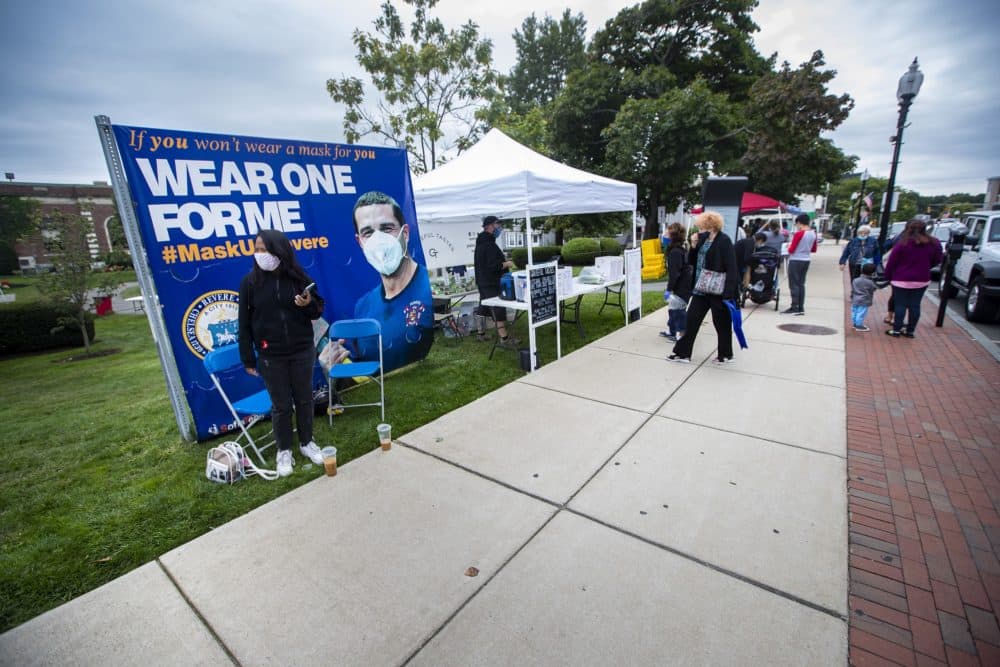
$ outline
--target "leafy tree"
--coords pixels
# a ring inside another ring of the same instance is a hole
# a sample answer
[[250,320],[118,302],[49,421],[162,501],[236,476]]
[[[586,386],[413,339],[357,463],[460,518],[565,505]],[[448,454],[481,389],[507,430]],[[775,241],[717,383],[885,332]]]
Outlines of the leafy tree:
[[513,37],[517,53],[517,61],[506,82],[507,100],[511,108],[518,113],[524,113],[534,107],[544,106],[552,102],[561,90],[569,73],[584,66],[586,60],[585,47],[586,22],[581,12],[573,16],[567,8],[558,21],[546,15],[540,22],[533,13],[523,21],[519,30],[515,30]]
[[685,87],[700,78],[706,81],[713,92],[728,94],[733,101],[741,101],[745,99],[753,82],[769,69],[768,62],[757,53],[750,36],[760,28],[751,19],[751,12],[758,4],[757,0],[647,0],[639,4],[623,9],[596,34],[591,45],[592,57],[615,68],[640,74],[651,67],[662,67],[676,77],[678,87]]
[[566,86],[554,102],[548,119],[549,137],[554,155],[574,166],[590,171],[599,171],[604,164],[607,139],[601,135],[603,130],[613,122],[619,109],[630,96],[624,73],[609,65],[592,61],[588,67],[569,73]]
[[671,210],[675,209],[681,198],[694,199],[698,196],[693,184],[699,176],[706,177],[715,161],[737,155],[740,145],[732,134],[740,118],[726,95],[712,92],[707,83],[699,79],[683,89],[674,89],[655,99],[630,99],[622,106],[614,122],[604,133],[608,140],[608,168],[613,177],[636,183],[645,199],[645,206],[640,206],[648,221],[644,238],[655,238],[658,232],[655,214],[658,205],[664,205]]
[[411,168],[418,173],[429,171],[444,161],[446,152],[455,147],[459,152],[473,144],[483,131],[482,110],[498,93],[499,76],[492,66],[492,42],[479,38],[477,25],[470,20],[456,30],[447,30],[440,20],[430,15],[438,0],[403,0],[415,13],[408,30],[393,3],[387,0],[381,6],[381,15],[374,20],[375,33],[354,30],[353,39],[357,52],[356,60],[368,74],[377,93],[374,109],[365,106],[365,87],[360,78],[347,76],[327,80],[327,90],[334,101],[345,105],[344,125],[347,141],[353,143],[372,134],[396,145],[405,145],[411,158]]
[[[741,153],[738,104],[747,98],[752,82],[769,69],[769,61],[757,54],[750,37],[757,27],[749,16],[757,0],[716,0],[697,2],[682,0],[650,0],[622,10],[595,35],[588,50],[588,67],[569,74],[565,87],[553,104],[549,122],[552,152],[575,166],[636,182],[640,187],[640,209],[648,214],[647,236],[655,235],[655,206],[675,201],[690,194],[696,175],[735,162]],[[693,99],[708,103],[706,118],[697,119]],[[676,154],[663,143],[668,136],[680,141]],[[695,147],[688,136],[708,143]],[[694,131],[690,136],[678,131],[680,126]],[[665,128],[654,127],[662,118],[668,123]]]
[[116,214],[108,221],[107,228],[110,246],[111,251],[119,251],[130,252],[127,240],[120,217]]
[[746,108],[748,131],[746,152],[741,159],[742,166],[751,178],[751,185],[754,190],[785,201],[793,201],[799,193],[816,191],[852,168],[857,158],[847,156],[828,139],[822,137],[821,133],[832,131],[844,121],[853,107],[853,101],[847,93],[838,97],[827,93],[827,85],[836,75],[835,71],[823,69],[825,62],[821,51],[815,51],[809,60],[793,71],[786,61],[779,70],[764,75],[753,84]]
[[85,346],[86,354],[90,354],[91,342],[87,332],[86,319],[91,289],[96,289],[99,295],[110,295],[121,284],[114,274],[106,273],[95,274],[92,270],[92,262],[87,237],[93,230],[92,223],[82,216],[69,216],[58,209],[39,220],[37,229],[44,240],[52,261],[52,271],[43,275],[38,285],[40,291],[50,299],[70,306],[71,314],[57,321],[60,327],[75,326],[79,328]]
[[13,196],[0,196],[0,274],[9,274],[18,268],[17,256],[14,248],[16,241],[22,238],[33,230],[37,222],[39,207],[37,200]]
[[943,217],[954,217],[953,211],[957,210],[966,212],[982,208],[985,200],[985,193],[975,195],[967,193],[954,193],[945,195],[921,196],[918,202],[920,212],[931,214],[934,218]]
[[548,125],[545,112],[541,107],[534,107],[523,113],[510,112],[494,119],[492,125],[506,134],[516,141],[544,155],[549,155],[551,150],[548,143]]

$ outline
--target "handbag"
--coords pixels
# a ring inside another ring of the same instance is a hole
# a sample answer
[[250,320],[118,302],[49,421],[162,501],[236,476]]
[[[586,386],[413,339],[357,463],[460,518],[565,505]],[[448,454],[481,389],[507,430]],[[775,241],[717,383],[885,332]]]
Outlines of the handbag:
[[207,479],[214,482],[228,484],[233,484],[252,475],[256,475],[268,481],[276,480],[278,476],[276,471],[264,469],[256,467],[245,453],[244,449],[236,441],[228,441],[208,450],[205,473]]
[[708,295],[722,295],[725,287],[726,273],[703,269],[700,273],[694,287],[695,291]]

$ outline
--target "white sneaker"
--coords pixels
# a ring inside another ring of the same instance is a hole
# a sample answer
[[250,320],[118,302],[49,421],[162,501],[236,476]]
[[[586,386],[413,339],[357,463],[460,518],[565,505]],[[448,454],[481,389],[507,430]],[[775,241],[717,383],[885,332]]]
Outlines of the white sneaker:
[[726,358],[716,358],[711,361],[715,365],[723,365],[735,363],[734,359],[731,356]]
[[292,474],[294,465],[294,461],[291,450],[279,450],[277,456],[277,472],[280,477],[286,477]]
[[325,463],[320,449],[314,441],[311,441],[304,445],[300,445],[300,451],[302,455],[309,458],[314,465],[321,466]]

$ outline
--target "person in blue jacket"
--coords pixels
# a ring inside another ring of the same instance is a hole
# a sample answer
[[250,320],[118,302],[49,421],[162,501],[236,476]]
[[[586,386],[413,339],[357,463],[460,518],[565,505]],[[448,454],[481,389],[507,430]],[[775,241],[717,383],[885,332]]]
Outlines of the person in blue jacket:
[[[410,230],[399,205],[390,195],[372,190],[362,195],[355,204],[353,214],[357,240],[367,261],[379,274],[380,282],[369,292],[360,297],[355,306],[355,318],[374,318],[381,323],[383,344],[383,370],[387,372],[425,358],[433,342],[433,314],[430,282],[427,270],[410,256],[408,245]],[[358,340],[358,359],[378,360],[377,341],[369,339]]]
[[872,263],[878,268],[882,263],[882,252],[879,247],[877,239],[871,236],[871,227],[867,225],[861,225],[857,231],[857,236],[845,245],[840,258],[839,263],[841,271],[847,264],[852,281],[861,274],[861,267],[868,263]]

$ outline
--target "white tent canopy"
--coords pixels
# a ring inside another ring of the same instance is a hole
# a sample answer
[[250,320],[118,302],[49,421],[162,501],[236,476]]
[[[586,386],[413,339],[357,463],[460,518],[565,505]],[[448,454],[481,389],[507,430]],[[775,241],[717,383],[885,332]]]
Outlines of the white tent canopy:
[[635,212],[637,193],[636,185],[596,175],[568,166],[537,153],[510,138],[498,129],[492,129],[476,144],[453,160],[416,179],[413,184],[415,206],[419,223],[429,223],[468,220],[472,217],[494,215],[500,218],[524,217],[527,223],[528,255],[531,262],[531,216],[543,216],[628,211]]

